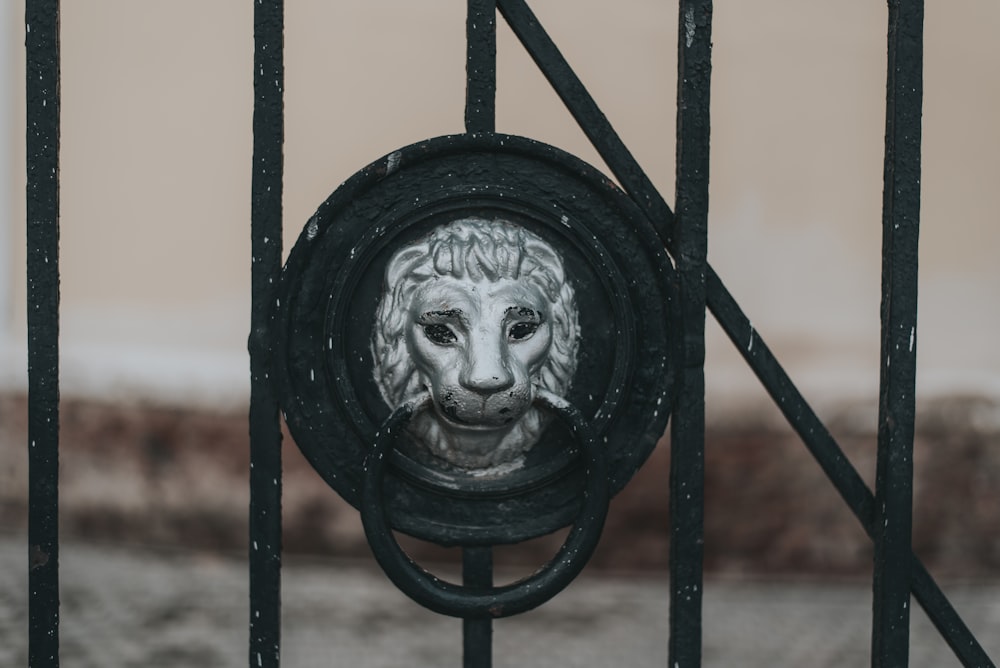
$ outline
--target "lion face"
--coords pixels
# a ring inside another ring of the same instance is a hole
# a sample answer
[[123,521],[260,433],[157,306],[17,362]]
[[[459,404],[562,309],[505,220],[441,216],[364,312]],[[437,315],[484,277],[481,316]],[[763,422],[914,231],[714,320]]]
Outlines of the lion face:
[[483,454],[496,447],[511,427],[530,408],[533,395],[531,382],[546,360],[551,342],[551,329],[546,301],[532,286],[505,279],[495,282],[470,283],[448,278],[436,281],[417,291],[408,315],[407,344],[424,385],[430,389],[438,416],[455,434],[461,434],[465,447]]
[[483,468],[514,461],[537,441],[544,426],[545,416],[532,404],[537,386],[564,395],[575,367],[578,329],[572,290],[564,276],[561,259],[546,241],[511,223],[472,218],[439,226],[427,239],[396,251],[386,270],[386,292],[379,307],[373,346],[376,381],[391,408],[422,392],[430,392],[433,408],[416,416],[410,424],[410,434],[431,454],[459,468]]

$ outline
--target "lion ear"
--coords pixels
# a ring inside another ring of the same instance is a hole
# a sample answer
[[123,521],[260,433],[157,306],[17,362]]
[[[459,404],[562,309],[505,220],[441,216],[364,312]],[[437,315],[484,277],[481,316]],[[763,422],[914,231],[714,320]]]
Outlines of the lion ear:
[[522,273],[533,278],[546,293],[550,300],[556,301],[562,286],[566,284],[566,279],[563,264],[558,255],[544,242],[539,243],[535,242],[527,245],[525,249],[526,261],[522,266]]
[[396,286],[409,275],[413,273],[414,266],[422,262],[427,250],[421,246],[405,248],[397,254],[390,262],[386,270],[386,282],[388,286]]

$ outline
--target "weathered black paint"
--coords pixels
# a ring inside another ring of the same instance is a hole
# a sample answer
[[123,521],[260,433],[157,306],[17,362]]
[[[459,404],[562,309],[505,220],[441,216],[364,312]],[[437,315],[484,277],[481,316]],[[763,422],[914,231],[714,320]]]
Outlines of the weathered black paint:
[[254,92],[251,236],[251,287],[252,291],[251,330],[249,341],[251,383],[250,426],[250,540],[249,549],[250,611],[249,666],[278,668],[280,661],[281,478],[281,436],[277,400],[267,377],[268,332],[271,327],[273,288],[281,267],[283,158],[283,0],[256,0],[254,4]]
[[59,203],[60,81],[59,2],[55,0],[25,0],[26,87],[26,144],[27,176],[26,199],[28,370],[28,438],[29,486],[28,569],[29,597],[29,665],[33,668],[56,668],[59,664],[59,610],[58,477],[59,434]]
[[[491,617],[463,619],[463,668],[492,668],[492,650],[493,622]],[[493,553],[491,547],[469,547],[463,549],[463,586],[476,591],[484,591],[493,588]]]
[[875,549],[872,664],[874,668],[891,668],[908,664],[910,603],[913,466],[913,442],[915,405],[917,286],[921,159],[923,0],[889,0],[887,97],[884,174],[881,323],[882,333],[876,488]]
[[704,531],[705,354],[706,271],[708,217],[712,0],[682,0],[679,4],[676,151],[676,215],[673,243],[674,257],[680,279],[680,298],[683,326],[683,363],[672,424],[670,482],[670,515],[671,519],[670,564],[671,577],[669,666],[699,667],[701,659]]
[[486,133],[495,131],[496,55],[496,0],[467,0],[467,48],[465,124],[467,133]]

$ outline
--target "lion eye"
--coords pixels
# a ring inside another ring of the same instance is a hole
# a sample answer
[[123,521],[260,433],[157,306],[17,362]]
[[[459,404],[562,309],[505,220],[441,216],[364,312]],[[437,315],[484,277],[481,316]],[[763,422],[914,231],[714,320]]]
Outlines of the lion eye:
[[440,345],[446,345],[457,341],[457,337],[447,325],[439,324],[429,324],[423,326],[424,335],[433,342]]
[[538,328],[538,324],[533,322],[517,322],[509,329],[509,338],[513,340],[522,340],[528,338],[536,332]]

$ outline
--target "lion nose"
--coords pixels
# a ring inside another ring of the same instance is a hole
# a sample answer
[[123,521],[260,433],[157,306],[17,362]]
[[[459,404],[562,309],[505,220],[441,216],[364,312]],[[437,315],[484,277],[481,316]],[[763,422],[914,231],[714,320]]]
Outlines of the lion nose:
[[490,394],[502,391],[512,386],[515,379],[500,350],[488,350],[483,348],[492,348],[492,346],[482,344],[473,347],[459,379],[464,387],[482,394]]

